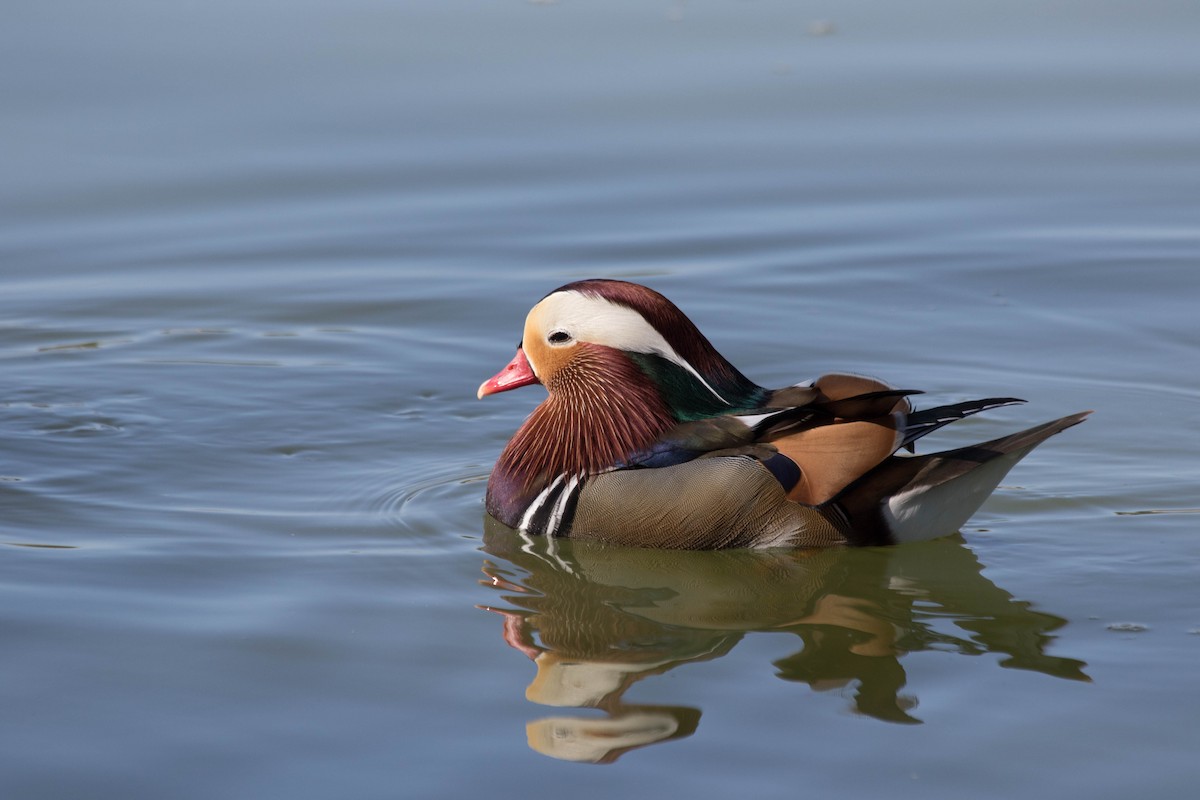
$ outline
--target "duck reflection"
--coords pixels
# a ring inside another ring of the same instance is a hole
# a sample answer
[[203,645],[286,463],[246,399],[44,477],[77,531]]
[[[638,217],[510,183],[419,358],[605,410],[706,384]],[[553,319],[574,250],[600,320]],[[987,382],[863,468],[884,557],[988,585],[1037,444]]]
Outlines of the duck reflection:
[[671,551],[628,549],[593,542],[525,537],[489,519],[485,525],[484,551],[496,559],[484,561],[485,583],[499,590],[504,604],[483,607],[502,615],[504,641],[533,660],[538,670],[525,695],[540,705],[593,711],[534,720],[526,727],[531,748],[562,760],[609,763],[632,749],[691,735],[702,713],[693,707],[629,704],[621,698],[633,683],[684,664],[718,658],[729,652],[747,632],[775,631],[796,634],[804,646],[794,654],[775,662],[778,677],[822,691],[852,686],[855,711],[887,722],[915,724],[916,697],[901,693],[907,679],[900,659],[909,652],[936,650],[972,655],[1003,653],[999,666],[1034,671],[1061,678],[1088,681],[1082,661],[1045,654],[1052,633],[1066,620],[1031,608],[981,576],[982,566],[958,537],[886,548],[767,551]]

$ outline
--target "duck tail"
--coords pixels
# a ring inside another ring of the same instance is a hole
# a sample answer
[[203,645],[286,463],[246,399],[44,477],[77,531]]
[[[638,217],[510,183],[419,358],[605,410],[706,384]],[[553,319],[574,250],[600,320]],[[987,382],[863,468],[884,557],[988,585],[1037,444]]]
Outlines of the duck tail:
[[995,408],[1024,403],[1022,399],[1002,397],[975,400],[910,412],[907,416],[905,422],[904,438],[901,446],[914,453],[916,440],[950,423],[964,418],[970,415]]
[[980,444],[919,456],[892,456],[819,507],[843,531],[852,545],[877,545],[930,539],[954,533],[975,513],[1013,466],[1046,439],[1083,421],[1092,411],[1083,411]]

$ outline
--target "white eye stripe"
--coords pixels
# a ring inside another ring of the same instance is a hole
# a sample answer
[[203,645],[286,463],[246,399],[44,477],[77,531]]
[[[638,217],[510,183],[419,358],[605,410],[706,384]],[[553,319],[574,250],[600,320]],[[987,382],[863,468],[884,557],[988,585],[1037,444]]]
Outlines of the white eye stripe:
[[638,312],[626,306],[618,305],[600,297],[587,295],[571,290],[555,293],[545,298],[530,312],[529,323],[535,323],[541,331],[551,331],[551,336],[560,331],[569,331],[575,340],[596,343],[627,351],[658,355],[681,367],[694,377],[720,401],[729,404]]

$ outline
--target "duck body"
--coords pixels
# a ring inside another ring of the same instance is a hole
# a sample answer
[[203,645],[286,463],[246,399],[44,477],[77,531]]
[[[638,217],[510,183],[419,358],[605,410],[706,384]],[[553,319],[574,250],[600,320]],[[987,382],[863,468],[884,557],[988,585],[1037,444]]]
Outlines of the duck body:
[[927,433],[973,413],[1022,401],[1012,398],[991,398],[916,411],[908,397],[920,392],[895,389],[872,378],[837,373],[775,391],[757,385],[728,362],[674,304],[648,287],[621,281],[592,279],[568,284],[545,296],[530,312],[513,361],[478,388],[480,397],[541,382],[549,393],[505,446],[488,481],[486,511],[503,524],[530,534],[595,539],[631,546],[692,549],[886,544],[937,537],[958,531],[1014,465],[1046,438],[1083,420],[1085,411],[982,444],[925,455],[896,455]]

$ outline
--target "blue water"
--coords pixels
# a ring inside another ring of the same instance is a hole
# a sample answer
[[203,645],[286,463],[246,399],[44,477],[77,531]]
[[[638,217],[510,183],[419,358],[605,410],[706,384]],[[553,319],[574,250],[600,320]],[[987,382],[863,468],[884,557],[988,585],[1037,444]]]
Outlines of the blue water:
[[[584,3],[85,3],[64,1],[10,7],[0,36],[0,607],[0,796],[17,798],[512,797],[563,790],[573,795],[795,796],[1186,798],[1194,793],[1195,665],[1200,657],[1200,437],[1193,422],[1200,400],[1200,104],[1200,9],[1188,2],[826,4],[736,0]],[[935,436],[947,448],[1090,407],[1097,413],[1024,461],[958,536],[913,547],[811,554],[668,554],[516,541],[483,525],[482,488],[499,449],[542,395],[537,387],[477,402],[474,388],[510,359],[527,308],[556,285],[591,275],[641,280],[673,298],[744,373],[769,386],[848,369],[927,391],[926,403],[1015,394],[1031,402],[958,423]]]

